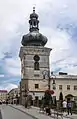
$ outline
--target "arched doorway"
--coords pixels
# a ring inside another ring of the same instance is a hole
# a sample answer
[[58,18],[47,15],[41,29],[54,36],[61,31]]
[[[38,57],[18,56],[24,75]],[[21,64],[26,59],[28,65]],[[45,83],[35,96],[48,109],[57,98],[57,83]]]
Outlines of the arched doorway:
[[73,100],[74,96],[71,94],[69,94],[64,97],[68,100]]

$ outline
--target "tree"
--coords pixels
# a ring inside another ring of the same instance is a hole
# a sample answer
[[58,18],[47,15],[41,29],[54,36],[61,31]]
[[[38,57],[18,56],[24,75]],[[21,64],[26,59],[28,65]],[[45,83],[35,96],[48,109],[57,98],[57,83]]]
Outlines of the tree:
[[59,99],[60,100],[64,101],[63,100],[63,96],[62,92],[60,92]]
[[59,97],[60,105],[62,108],[63,96],[63,95],[61,91]]
[[52,101],[52,97],[50,93],[51,92],[45,91],[44,98],[44,106],[49,106],[50,105]]
[[54,96],[54,105],[56,108],[57,105],[56,96]]

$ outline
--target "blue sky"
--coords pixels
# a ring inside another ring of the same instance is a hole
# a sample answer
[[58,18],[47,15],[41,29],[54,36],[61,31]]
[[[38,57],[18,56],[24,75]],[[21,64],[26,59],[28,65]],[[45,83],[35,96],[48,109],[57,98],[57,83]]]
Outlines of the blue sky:
[[40,32],[47,36],[48,40],[48,43],[46,44],[46,48],[47,47],[53,48],[52,49],[50,57],[50,62],[51,70],[55,72],[53,73],[57,73],[60,71],[67,72],[68,74],[72,74],[76,75],[77,73],[77,52],[76,54],[77,46],[77,0],[36,0],[27,0],[29,1],[23,0],[6,0],[8,1],[2,0],[3,1],[0,0],[0,89],[5,89],[9,90],[18,86],[21,79],[20,72],[20,65],[19,52],[21,44],[22,35],[28,33],[29,29],[29,23],[28,25],[29,16],[32,11],[33,6],[37,7],[36,8],[36,12],[38,13],[40,22]]

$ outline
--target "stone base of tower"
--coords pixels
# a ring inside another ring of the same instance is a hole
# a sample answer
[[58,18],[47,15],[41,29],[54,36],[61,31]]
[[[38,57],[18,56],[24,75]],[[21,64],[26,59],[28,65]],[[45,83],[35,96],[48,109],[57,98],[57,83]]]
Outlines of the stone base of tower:
[[48,86],[48,81],[47,80],[39,79],[33,79],[35,80],[30,79],[26,80],[28,79],[21,79],[20,88],[20,104],[25,105],[25,102],[27,95],[31,95],[32,97],[32,99],[33,105],[37,105],[35,106],[39,105],[39,101],[41,100],[44,95],[45,90],[47,90]]
[[25,105],[26,96],[29,95],[33,96],[32,97],[33,102],[35,99],[37,102],[38,103],[37,99],[38,100],[41,100],[42,98],[43,95],[44,97],[44,92],[48,87],[48,79],[47,81],[48,77],[46,76],[45,78],[46,80],[43,79],[43,72],[44,70],[48,71],[50,69],[49,66],[49,57],[51,49],[49,48],[48,48],[41,46],[23,46],[25,47],[21,47],[19,57],[20,55],[21,63],[21,76],[22,80],[21,78],[20,89],[20,103],[23,105]]
[[28,80],[22,79],[21,78],[20,87],[20,103],[21,105],[25,105],[25,102],[28,89]]

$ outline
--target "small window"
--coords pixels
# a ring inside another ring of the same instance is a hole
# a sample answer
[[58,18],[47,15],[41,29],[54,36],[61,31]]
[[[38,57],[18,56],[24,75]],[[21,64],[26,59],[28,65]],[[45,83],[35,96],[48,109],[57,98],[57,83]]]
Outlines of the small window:
[[36,22],[34,20],[34,26],[36,26]]
[[53,84],[55,84],[55,79],[53,79]]
[[67,85],[67,90],[70,90],[70,85]]
[[34,65],[34,70],[39,70],[39,62],[35,62]]
[[35,89],[38,89],[39,88],[39,84],[35,84]]
[[77,90],[77,85],[74,85],[74,90]]
[[62,85],[59,85],[59,90],[62,90]]
[[34,74],[34,77],[39,77],[39,74]]
[[32,25],[32,22],[30,22],[30,25]]

